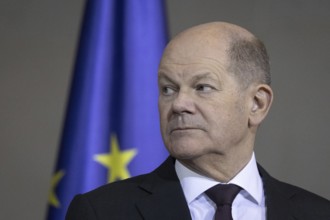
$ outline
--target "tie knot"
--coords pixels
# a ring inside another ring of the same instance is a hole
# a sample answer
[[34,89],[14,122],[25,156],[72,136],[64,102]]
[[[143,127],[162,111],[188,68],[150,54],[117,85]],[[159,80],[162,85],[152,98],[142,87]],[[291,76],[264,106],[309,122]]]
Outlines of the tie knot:
[[217,207],[225,205],[227,205],[231,206],[234,199],[237,195],[241,189],[242,188],[238,186],[233,184],[218,184],[211,188],[206,191],[205,192],[214,203],[216,203]]

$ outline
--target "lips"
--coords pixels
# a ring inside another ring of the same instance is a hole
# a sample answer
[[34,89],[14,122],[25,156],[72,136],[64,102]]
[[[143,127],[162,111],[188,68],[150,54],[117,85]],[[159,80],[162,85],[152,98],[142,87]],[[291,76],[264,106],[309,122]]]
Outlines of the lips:
[[167,125],[167,132],[168,134],[172,134],[174,132],[180,132],[198,130],[205,130],[201,119],[195,117],[193,118],[192,116],[188,115],[180,115],[176,117],[174,117],[170,120],[169,121]]
[[194,127],[179,127],[171,129],[171,133],[172,131],[181,130],[185,130],[198,129]]
[[172,134],[174,132],[179,132],[183,131],[181,132],[188,131],[197,130],[201,130],[200,128],[196,127],[177,127],[169,130],[171,131],[168,133]]

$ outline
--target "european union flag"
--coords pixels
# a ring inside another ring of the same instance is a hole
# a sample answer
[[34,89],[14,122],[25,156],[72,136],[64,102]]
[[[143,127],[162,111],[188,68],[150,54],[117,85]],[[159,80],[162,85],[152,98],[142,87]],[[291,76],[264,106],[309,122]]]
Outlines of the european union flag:
[[106,183],[151,171],[168,156],[161,139],[158,116],[157,103],[158,92],[157,85],[157,70],[159,61],[166,42],[166,30],[163,0],[91,0],[87,1],[75,69],[58,160],[52,183],[49,199],[48,219],[60,220],[64,218],[68,206],[74,195],[86,192]]

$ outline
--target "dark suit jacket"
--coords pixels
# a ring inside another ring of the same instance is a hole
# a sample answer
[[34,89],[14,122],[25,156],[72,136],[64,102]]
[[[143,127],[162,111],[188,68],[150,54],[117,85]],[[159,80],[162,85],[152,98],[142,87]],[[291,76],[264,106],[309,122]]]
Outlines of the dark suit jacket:
[[[170,157],[158,168],[149,174],[143,175],[103,186],[95,190],[85,194],[76,196],[71,203],[66,216],[66,220],[116,220],[120,219],[127,220],[136,220],[140,219],[153,220],[186,220],[191,219],[189,209],[187,204],[180,184],[174,168],[174,159]],[[264,169],[259,166],[259,171],[264,183],[267,211],[267,220],[330,220],[330,201],[302,189],[279,181],[271,177]]]

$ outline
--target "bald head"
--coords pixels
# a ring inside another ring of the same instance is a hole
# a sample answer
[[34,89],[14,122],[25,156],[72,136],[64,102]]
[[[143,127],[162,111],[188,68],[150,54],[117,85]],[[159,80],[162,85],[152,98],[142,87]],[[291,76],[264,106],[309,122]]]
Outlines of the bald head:
[[244,88],[253,82],[260,83],[270,84],[270,76],[269,59],[265,47],[262,42],[251,33],[245,29],[236,25],[223,22],[213,22],[211,23],[202,24],[188,29],[177,35],[166,47],[163,57],[162,62],[174,62],[183,63],[187,60],[194,58],[198,59],[203,58],[212,59],[216,62],[221,63],[221,67],[229,73],[233,74],[240,82]]

